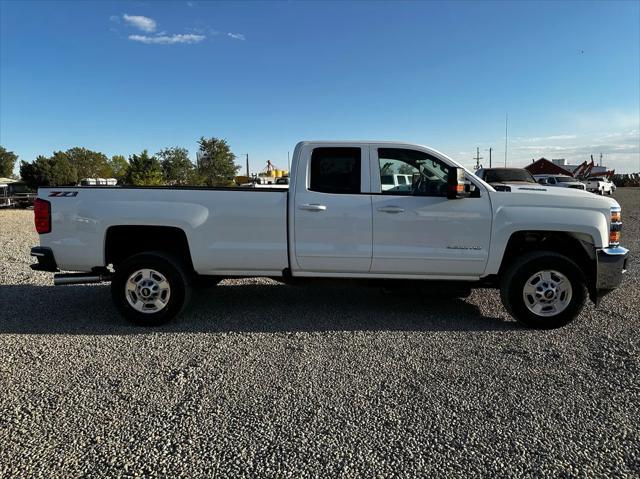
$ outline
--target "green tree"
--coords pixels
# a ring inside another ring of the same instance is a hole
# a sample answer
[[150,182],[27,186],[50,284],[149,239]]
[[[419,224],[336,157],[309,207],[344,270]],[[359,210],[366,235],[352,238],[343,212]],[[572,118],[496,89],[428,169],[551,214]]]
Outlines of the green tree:
[[117,179],[120,184],[124,183],[126,181],[129,168],[129,164],[126,159],[123,155],[114,155],[109,161],[109,165],[111,169],[111,173],[113,178]]
[[35,189],[39,186],[49,186],[49,168],[49,162],[47,157],[39,156],[36,160],[30,163],[25,161],[21,161],[20,168],[20,174],[21,178],[30,188]]
[[77,171],[78,178],[107,178],[112,176],[113,172],[108,160],[107,156],[102,153],[93,151],[82,147],[75,147],[69,149],[64,153]]
[[195,165],[190,161],[187,149],[178,147],[165,148],[156,154],[160,159],[164,177],[166,184],[180,186],[191,185],[197,182],[195,175]]
[[198,168],[198,172],[207,186],[224,186],[232,184],[233,180],[241,166],[234,164],[235,156],[231,151],[229,146],[226,140],[215,138],[206,138],[202,137],[199,141]]
[[6,150],[4,147],[0,146],[0,177],[11,177],[13,173],[13,169],[18,158],[18,157],[14,152]]
[[50,186],[66,186],[78,184],[79,177],[76,166],[72,162],[66,154],[59,152],[54,152],[54,155],[48,159],[49,164]]
[[132,185],[162,185],[163,183],[162,167],[158,159],[154,156],[149,156],[148,151],[146,149],[139,155],[134,154],[129,157],[129,167],[126,182]]
[[23,180],[30,187],[34,189],[40,186],[67,186],[76,184],[78,180],[77,172],[74,166],[63,152],[57,152],[50,158],[39,156],[31,164],[22,160],[20,168],[20,175]]

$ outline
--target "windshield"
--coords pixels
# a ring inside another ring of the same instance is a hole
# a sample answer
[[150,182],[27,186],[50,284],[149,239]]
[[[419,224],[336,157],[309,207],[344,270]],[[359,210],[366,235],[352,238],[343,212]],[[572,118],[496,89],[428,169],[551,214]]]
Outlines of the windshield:
[[558,176],[560,177],[555,177],[556,181],[560,183],[567,182],[576,182],[576,179],[571,177]]
[[536,183],[536,182],[532,175],[526,169],[506,169],[486,170],[484,174],[484,180],[489,183],[496,182],[510,182],[519,181],[523,182]]

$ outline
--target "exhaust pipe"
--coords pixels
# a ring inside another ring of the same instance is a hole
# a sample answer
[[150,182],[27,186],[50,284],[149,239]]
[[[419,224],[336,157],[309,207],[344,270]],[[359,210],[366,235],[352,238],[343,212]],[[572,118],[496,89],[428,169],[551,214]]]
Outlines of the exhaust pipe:
[[109,281],[111,281],[111,274],[98,274],[76,273],[61,273],[54,275],[54,286],[63,285],[86,284],[99,283]]

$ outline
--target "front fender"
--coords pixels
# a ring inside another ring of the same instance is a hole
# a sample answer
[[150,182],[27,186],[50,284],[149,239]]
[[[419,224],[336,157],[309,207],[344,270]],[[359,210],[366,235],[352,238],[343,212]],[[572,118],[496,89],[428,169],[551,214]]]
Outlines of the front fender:
[[602,211],[579,209],[570,209],[563,207],[502,206],[496,212],[494,217],[492,237],[491,253],[484,275],[497,274],[499,270],[509,240],[514,233],[525,231],[535,231],[560,232],[567,233],[593,244],[597,248],[602,248],[608,244],[608,218]]

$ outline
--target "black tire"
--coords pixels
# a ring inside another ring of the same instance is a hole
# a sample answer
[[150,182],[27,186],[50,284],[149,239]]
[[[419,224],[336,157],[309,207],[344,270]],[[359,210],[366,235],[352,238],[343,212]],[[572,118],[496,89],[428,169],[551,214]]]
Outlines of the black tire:
[[[158,326],[168,322],[180,314],[188,303],[191,293],[189,278],[182,263],[176,258],[161,252],[148,252],[134,255],[128,258],[118,265],[111,283],[112,298],[117,309],[125,318],[140,326]],[[130,276],[140,269],[152,269],[164,276],[170,287],[170,294],[165,306],[157,312],[142,312],[135,309],[128,301],[125,287]]]
[[[537,251],[528,253],[514,260],[502,276],[500,283],[501,300],[510,315],[527,326],[537,329],[550,329],[562,327],[576,318],[582,310],[588,295],[584,273],[574,261],[561,254],[550,251]],[[559,272],[567,278],[571,285],[572,293],[571,298],[565,309],[553,316],[539,316],[528,308],[523,295],[525,284],[534,274],[544,270],[550,270]]]

